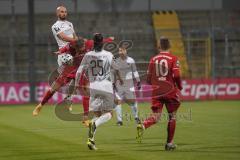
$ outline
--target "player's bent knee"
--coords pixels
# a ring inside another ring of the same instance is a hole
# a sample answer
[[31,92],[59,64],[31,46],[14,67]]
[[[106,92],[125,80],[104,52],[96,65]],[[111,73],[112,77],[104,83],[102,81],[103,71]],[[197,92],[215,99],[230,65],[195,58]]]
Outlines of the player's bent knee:
[[100,111],[95,111],[94,113],[96,117],[100,117],[102,114],[102,112]]
[[158,107],[152,106],[151,108],[153,113],[161,113],[161,109]]

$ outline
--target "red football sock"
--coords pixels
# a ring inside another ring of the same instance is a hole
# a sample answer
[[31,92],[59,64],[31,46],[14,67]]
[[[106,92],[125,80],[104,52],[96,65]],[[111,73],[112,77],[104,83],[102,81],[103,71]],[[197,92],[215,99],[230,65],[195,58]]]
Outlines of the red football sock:
[[41,102],[41,105],[43,105],[47,102],[48,102],[49,99],[54,95],[55,91],[51,91],[51,89],[49,89],[45,94]]
[[167,143],[172,143],[175,131],[176,123],[176,119],[170,119],[168,123],[167,133],[168,131]]
[[84,115],[87,115],[89,111],[89,97],[87,96],[83,96],[82,99],[83,108],[84,112]]
[[155,124],[158,122],[158,117],[153,115],[149,117],[145,120],[144,120],[143,124],[145,128],[146,129]]

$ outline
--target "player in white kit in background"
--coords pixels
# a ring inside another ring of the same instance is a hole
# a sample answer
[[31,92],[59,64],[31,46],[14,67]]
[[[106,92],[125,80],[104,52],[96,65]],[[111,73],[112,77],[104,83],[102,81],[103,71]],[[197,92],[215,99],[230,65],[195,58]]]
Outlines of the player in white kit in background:
[[125,101],[131,108],[133,116],[137,124],[139,124],[140,120],[138,116],[138,109],[135,92],[134,85],[134,79],[136,80],[137,84],[137,89],[139,90],[141,89],[141,85],[139,75],[137,71],[136,66],[134,59],[130,57],[127,55],[127,51],[124,47],[120,47],[119,50],[119,55],[120,57],[116,59],[116,63],[119,67],[119,69],[114,72],[118,72],[120,77],[123,82],[123,84],[119,81],[114,80],[114,85],[116,89],[115,96],[116,94],[117,101],[117,105],[115,108],[117,119],[117,125],[121,126],[122,125],[123,125],[122,113],[122,109],[121,104]]
[[94,137],[96,130],[100,125],[109,121],[112,117],[112,112],[114,105],[114,98],[112,82],[112,73],[111,75],[112,68],[118,69],[116,64],[114,62],[112,53],[107,51],[103,50],[103,37],[100,33],[96,33],[93,38],[94,42],[94,50],[86,53],[77,71],[76,76],[75,89],[79,83],[80,76],[84,70],[88,72],[88,76],[90,83],[90,93],[89,108],[89,112],[93,112],[95,114],[95,118],[92,119],[89,125],[89,132],[87,144],[90,150],[96,150],[95,142]]
[[[75,41],[78,39],[74,30],[73,25],[72,23],[66,20],[67,16],[67,10],[65,6],[58,6],[56,10],[56,14],[58,18],[58,19],[52,26],[52,31],[55,38],[57,42],[59,49],[65,46],[70,42]],[[65,54],[60,54],[62,55],[58,55],[58,65],[61,66],[62,64],[62,56]]]

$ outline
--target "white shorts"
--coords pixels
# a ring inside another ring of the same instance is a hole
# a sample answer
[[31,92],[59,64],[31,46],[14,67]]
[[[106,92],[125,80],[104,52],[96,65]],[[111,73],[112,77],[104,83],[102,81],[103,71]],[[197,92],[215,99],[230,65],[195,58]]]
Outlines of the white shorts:
[[98,81],[91,83],[90,84],[90,94],[89,107],[89,111],[112,111],[114,106],[114,96],[113,91],[112,82],[105,80],[104,81],[98,82]]
[[117,85],[117,92],[115,92],[116,98],[119,100],[124,100],[128,99],[131,100],[135,100],[136,98],[134,86],[126,86],[122,85],[121,87],[121,85]]

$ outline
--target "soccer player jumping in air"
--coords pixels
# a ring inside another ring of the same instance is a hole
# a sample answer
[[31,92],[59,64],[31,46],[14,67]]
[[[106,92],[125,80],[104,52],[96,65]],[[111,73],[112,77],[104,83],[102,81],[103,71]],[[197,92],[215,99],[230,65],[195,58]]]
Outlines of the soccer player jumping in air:
[[[64,52],[62,60],[63,64],[58,68],[60,74],[52,84],[50,89],[46,92],[40,103],[37,105],[33,111],[33,116],[37,116],[40,112],[45,103],[47,103],[50,98],[63,86],[69,83],[70,81],[75,79],[75,74],[77,70],[77,69],[81,62],[84,54],[86,53],[85,48],[84,41],[83,39],[79,39],[79,40],[70,43],[64,48],[62,48],[62,50],[67,50],[66,51],[66,53]],[[59,52],[56,53],[61,54],[61,52],[61,48]]]
[[176,114],[178,109],[180,105],[179,95],[178,94],[182,88],[181,80],[180,75],[180,66],[178,58],[169,51],[170,47],[170,43],[168,38],[162,37],[160,39],[160,53],[155,56],[151,58],[148,68],[147,79],[147,83],[151,85],[158,85],[160,91],[162,86],[161,80],[172,84],[174,89],[169,93],[163,96],[159,95],[157,90],[153,90],[152,100],[152,104],[151,108],[153,112],[151,116],[144,120],[141,124],[137,126],[137,139],[141,142],[144,130],[150,127],[158,122],[160,118],[162,113],[163,105],[165,105],[168,112],[169,117],[167,131],[167,141],[165,146],[165,150],[173,150],[177,147],[173,142],[176,124]]
[[[78,38],[74,30],[73,24],[67,20],[67,10],[65,6],[61,5],[59,6],[58,6],[56,10],[56,14],[58,19],[52,26],[51,28],[52,28],[53,35],[55,38],[57,42],[59,49],[63,48],[64,47],[71,42],[78,40]],[[62,56],[65,56],[63,55],[58,55],[58,65],[61,66],[62,64]]]
[[[40,112],[45,103],[47,103],[50,98],[63,86],[69,83],[70,81],[75,80],[75,75],[85,53],[93,49],[93,40],[89,40],[80,38],[77,38],[79,39],[68,44],[57,52],[58,55],[63,55],[63,59],[64,61],[68,59],[69,57],[69,61],[64,62],[59,68],[60,72],[59,76],[57,78],[53,83],[51,87],[45,94],[41,101],[36,107],[33,112],[33,116],[37,116]],[[81,80],[81,85],[84,90],[87,90],[88,86],[87,86],[89,82],[87,78],[85,78],[85,73],[83,73],[80,78]],[[83,95],[83,101],[84,113],[88,113],[88,103],[89,99],[87,95]],[[104,43],[112,42],[114,38],[110,37],[103,40]],[[73,58],[73,61],[71,61],[70,54]]]

